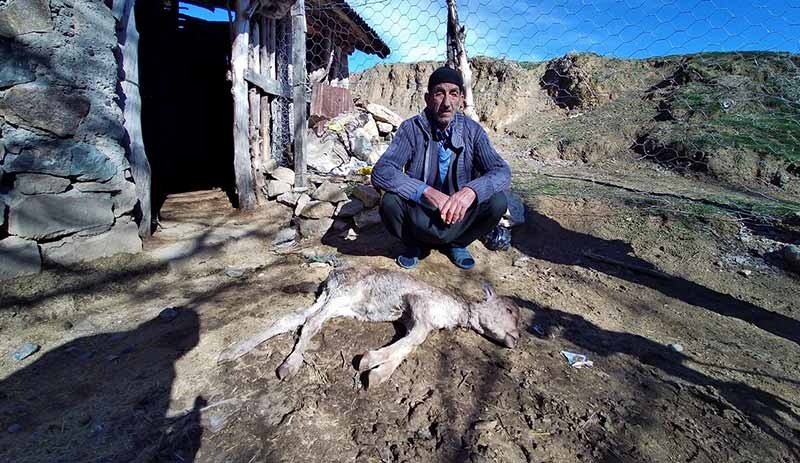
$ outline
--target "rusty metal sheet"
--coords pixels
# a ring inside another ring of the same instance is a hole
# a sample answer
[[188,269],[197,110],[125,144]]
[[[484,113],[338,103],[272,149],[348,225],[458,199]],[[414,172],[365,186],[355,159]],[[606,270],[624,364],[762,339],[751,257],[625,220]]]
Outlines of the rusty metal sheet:
[[312,89],[311,116],[316,118],[331,119],[341,114],[354,111],[355,109],[351,92],[346,88],[333,87],[329,85],[321,84],[315,84]]

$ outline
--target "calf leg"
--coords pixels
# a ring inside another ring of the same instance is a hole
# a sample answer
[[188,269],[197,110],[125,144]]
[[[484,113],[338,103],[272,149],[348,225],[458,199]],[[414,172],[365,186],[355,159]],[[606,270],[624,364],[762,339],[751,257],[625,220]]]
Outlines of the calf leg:
[[371,351],[364,355],[359,363],[359,369],[365,369],[372,368],[368,374],[368,387],[376,386],[386,381],[407,356],[422,343],[430,332],[430,329],[420,324],[416,324],[405,337],[391,345],[375,351]]
[[304,324],[308,318],[320,310],[326,303],[328,299],[328,293],[324,289],[322,293],[318,298],[313,305],[306,309],[295,313],[290,314],[276,321],[263,331],[252,337],[229,347],[220,354],[218,358],[218,364],[234,360],[244,355],[262,343],[277,335],[293,331]]
[[310,316],[302,327],[300,337],[295,345],[293,350],[280,366],[277,371],[277,374],[280,379],[286,379],[296,374],[302,365],[303,361],[303,355],[307,347],[310,340],[321,330],[322,326],[327,320],[343,315],[346,309],[349,305],[349,301],[345,298],[339,297],[329,301],[321,310]]

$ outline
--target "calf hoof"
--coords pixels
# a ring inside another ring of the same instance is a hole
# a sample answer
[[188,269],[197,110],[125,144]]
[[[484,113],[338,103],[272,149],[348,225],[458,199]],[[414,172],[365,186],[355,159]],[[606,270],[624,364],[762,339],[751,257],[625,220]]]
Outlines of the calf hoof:
[[371,370],[367,374],[367,383],[366,387],[371,388],[375,387],[385,382],[391,375],[395,370],[390,364],[384,364]]
[[371,369],[379,365],[376,358],[377,356],[374,351],[368,351],[362,355],[359,361],[358,368],[359,371],[363,371]]
[[302,359],[298,362],[293,362],[288,359],[280,365],[277,371],[278,378],[282,380],[290,378],[294,376],[300,369],[302,365]]

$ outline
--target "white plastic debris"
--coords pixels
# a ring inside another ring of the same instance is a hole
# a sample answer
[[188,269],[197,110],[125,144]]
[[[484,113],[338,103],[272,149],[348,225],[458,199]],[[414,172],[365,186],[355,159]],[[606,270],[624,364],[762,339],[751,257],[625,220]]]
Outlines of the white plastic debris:
[[579,354],[566,351],[561,351],[561,353],[567,360],[570,366],[574,368],[591,367],[593,366],[593,361],[589,360],[584,354]]

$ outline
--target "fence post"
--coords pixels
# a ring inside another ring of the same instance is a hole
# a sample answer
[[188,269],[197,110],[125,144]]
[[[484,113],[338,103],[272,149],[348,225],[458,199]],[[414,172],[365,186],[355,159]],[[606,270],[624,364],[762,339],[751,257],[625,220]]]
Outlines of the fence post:
[[295,187],[305,187],[307,183],[307,175],[306,152],[305,148],[307,117],[306,102],[306,82],[307,78],[306,61],[306,25],[304,0],[297,0],[291,9],[292,23],[293,81],[294,135],[294,155]]

